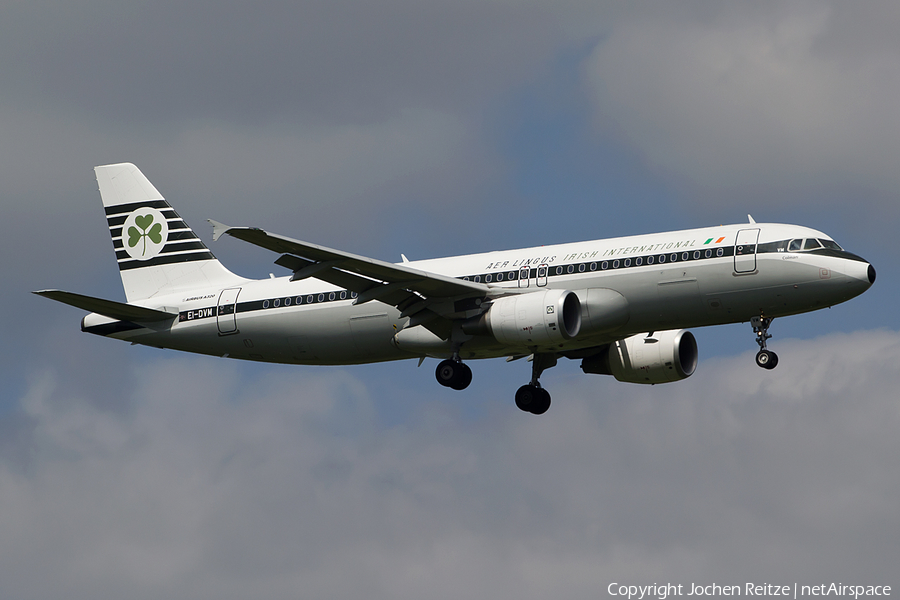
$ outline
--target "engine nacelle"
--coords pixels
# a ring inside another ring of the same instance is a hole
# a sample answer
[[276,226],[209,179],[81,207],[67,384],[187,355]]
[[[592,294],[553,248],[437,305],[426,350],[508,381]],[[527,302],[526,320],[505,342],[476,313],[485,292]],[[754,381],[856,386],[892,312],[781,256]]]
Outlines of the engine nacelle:
[[581,326],[581,304],[576,294],[567,290],[548,289],[542,291],[513,295],[494,300],[486,313],[462,326],[464,332],[475,335],[491,335],[503,345],[516,347],[544,347],[557,345],[573,338],[579,334]]
[[612,374],[618,381],[645,384],[653,384],[671,382],[687,378],[695,372],[698,362],[698,349],[695,337],[687,330],[669,330],[637,335],[612,343],[601,353],[584,359],[581,366],[584,373]]
[[615,290],[602,288],[575,290],[582,307],[582,327],[581,332],[584,336],[613,331],[627,324],[630,318],[630,309],[627,299],[621,294]]

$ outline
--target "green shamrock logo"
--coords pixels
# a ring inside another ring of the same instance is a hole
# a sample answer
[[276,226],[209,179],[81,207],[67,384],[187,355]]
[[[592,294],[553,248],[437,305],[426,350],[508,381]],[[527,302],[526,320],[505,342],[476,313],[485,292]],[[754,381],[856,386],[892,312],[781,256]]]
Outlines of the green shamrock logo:
[[142,256],[146,255],[148,237],[154,244],[159,244],[163,241],[161,233],[162,227],[160,223],[154,224],[154,217],[151,213],[143,216],[136,216],[134,221],[137,226],[130,226],[127,232],[129,237],[128,242],[129,247],[133,248],[141,241],[143,241],[143,247]]

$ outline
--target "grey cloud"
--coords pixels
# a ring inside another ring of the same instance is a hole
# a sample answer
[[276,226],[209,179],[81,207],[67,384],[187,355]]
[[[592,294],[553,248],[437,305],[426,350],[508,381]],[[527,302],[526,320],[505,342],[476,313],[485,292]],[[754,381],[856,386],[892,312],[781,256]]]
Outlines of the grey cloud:
[[[897,155],[900,126],[893,103],[900,88],[900,45],[878,33],[900,16],[891,4],[874,4],[851,11],[829,4],[798,4],[777,11],[770,5],[724,5],[705,14],[683,11],[678,19],[669,14],[623,20],[595,49],[585,66],[585,77],[593,96],[598,122],[636,147],[653,167],[685,185],[690,195],[703,203],[753,202],[756,206],[775,206],[786,199],[807,203],[836,202],[851,190],[890,212],[897,208],[884,192],[900,185],[892,157]],[[874,41],[857,34],[863,23],[877,24]]]
[[[116,299],[121,293],[91,167],[121,160],[135,161],[206,240],[203,218],[252,225],[378,257],[397,238],[425,235],[428,249],[492,243],[471,233],[472,212],[499,210],[516,194],[486,115],[515,103],[517,85],[538,85],[555,56],[589,40],[597,46],[584,67],[602,118],[677,182],[711,190],[746,190],[761,169],[772,178],[762,198],[793,186],[812,196],[819,182],[852,188],[863,177],[889,194],[897,184],[884,167],[893,155],[893,121],[882,117],[894,86],[893,14],[840,8],[733,9],[724,16],[701,3],[670,11],[534,1],[485,3],[269,4],[19,3],[6,8],[0,27],[4,85],[0,91],[3,287],[4,384],[0,419],[0,597],[359,597],[594,597],[612,580],[770,577],[889,577],[897,551],[896,391],[897,333],[886,331],[778,345],[782,363],[774,373],[761,373],[749,356],[704,362],[696,377],[672,386],[634,387],[580,374],[568,363],[548,373],[555,406],[541,420],[517,413],[508,395],[522,377],[498,362],[484,365],[467,401],[436,391],[431,374],[401,364],[338,370],[250,366],[133,348],[78,333],[78,312],[27,294],[51,285]],[[499,221],[515,240],[564,235],[552,218],[540,222],[513,205]],[[732,108],[708,103],[708,123],[691,110],[697,94],[679,84],[703,85],[746,111],[749,124],[731,125]],[[272,257],[226,242],[212,248],[231,267],[268,265]],[[842,117],[850,150],[831,147],[819,121]],[[724,122],[754,147],[747,150],[708,126]],[[818,94],[829,95],[810,116],[797,108]],[[879,267],[879,289],[888,290],[882,259],[863,253]],[[782,80],[788,88],[768,97],[758,90]],[[716,81],[710,72],[723,59],[729,77]],[[873,295],[855,300],[881,313]],[[748,85],[754,104],[734,91]]]
[[[247,128],[221,123],[187,128],[170,137],[138,129],[130,139],[55,117],[0,109],[0,118],[8,122],[0,176],[4,178],[6,213],[0,244],[8,256],[38,239],[27,261],[8,266],[24,278],[47,278],[29,289],[66,284],[49,276],[56,270],[72,273],[59,256],[79,256],[103,273],[114,267],[92,168],[102,163],[134,161],[197,231],[209,241],[206,217],[236,224],[260,226],[299,238],[317,236],[318,242],[340,247],[355,239],[366,242],[355,250],[373,253],[372,243],[383,238],[381,228],[370,225],[392,213],[408,213],[412,221],[452,203],[459,217],[481,198],[478,188],[502,174],[502,159],[487,149],[470,122],[452,114],[420,109],[402,111],[394,118],[381,122],[325,127],[286,125],[279,127]],[[254,256],[255,264],[271,264]],[[228,254],[228,247],[215,247]]]
[[390,0],[374,3],[312,1],[302,2],[220,2],[215,4],[158,2],[113,3],[86,1],[58,5],[20,4],[10,9],[3,37],[7,53],[20,59],[6,63],[4,78],[18,84],[4,92],[5,97],[30,104],[37,96],[48,105],[104,119],[142,119],[150,123],[175,119],[222,118],[232,122],[265,122],[275,116],[304,116],[331,122],[382,120],[400,108],[425,105],[441,110],[460,103],[479,102],[531,71],[534,62],[544,63],[558,36],[550,10],[539,3],[477,2],[417,2]]
[[0,590],[30,592],[33,597],[118,595],[127,589],[130,597],[319,597],[323,595],[389,597],[455,597],[486,592],[498,597],[600,596],[611,581],[810,581],[835,577],[890,584],[897,547],[897,445],[896,364],[900,357],[900,333],[876,331],[781,343],[782,363],[775,372],[760,372],[749,355],[705,362],[693,379],[650,389],[583,375],[558,377],[553,390],[556,403],[543,419],[522,415],[506,399],[472,423],[440,403],[427,403],[393,426],[382,425],[378,415],[399,388],[371,394],[350,369],[277,371],[249,380],[237,376],[224,362],[207,359],[154,360],[135,369],[129,380],[134,411],[119,414],[71,400],[51,373],[37,379],[20,406],[32,429],[33,463],[26,473],[9,468],[11,448],[0,463],[0,485],[5,509],[0,524],[4,544]]

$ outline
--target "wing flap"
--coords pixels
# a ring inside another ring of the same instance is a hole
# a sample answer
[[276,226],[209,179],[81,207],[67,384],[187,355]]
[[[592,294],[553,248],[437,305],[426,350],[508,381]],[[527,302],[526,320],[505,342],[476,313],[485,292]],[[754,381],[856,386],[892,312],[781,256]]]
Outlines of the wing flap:
[[[418,293],[427,298],[455,298],[488,295],[489,289],[488,285],[457,279],[452,277],[361,256],[269,233],[259,228],[231,227],[210,220],[214,227],[214,240],[225,234],[273,251],[306,260],[304,264],[281,257],[277,264],[291,268],[303,276],[311,276],[315,271],[315,277],[361,294],[370,294],[373,299],[396,305],[409,297],[407,290]],[[298,265],[299,270],[287,265]],[[389,289],[377,289],[379,285]]]
[[92,297],[60,290],[40,290],[33,293],[62,303],[118,320],[136,322],[157,322],[177,318],[177,314],[167,312],[99,298]]

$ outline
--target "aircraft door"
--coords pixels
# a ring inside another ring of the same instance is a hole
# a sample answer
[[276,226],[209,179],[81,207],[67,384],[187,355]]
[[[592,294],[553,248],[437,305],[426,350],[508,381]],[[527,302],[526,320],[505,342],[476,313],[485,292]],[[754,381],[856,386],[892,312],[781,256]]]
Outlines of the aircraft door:
[[236,301],[241,288],[230,288],[222,291],[218,302],[217,311],[217,322],[218,330],[221,335],[237,333],[236,318]]
[[738,231],[735,244],[734,261],[734,271],[737,273],[750,273],[755,271],[757,267],[756,260],[756,255],[757,243],[760,229],[746,229]]
[[548,272],[549,268],[547,264],[541,264],[537,269],[537,286],[543,287],[547,285],[548,277]]
[[530,279],[530,269],[527,265],[519,270],[518,281],[518,288],[525,288],[529,287]]

